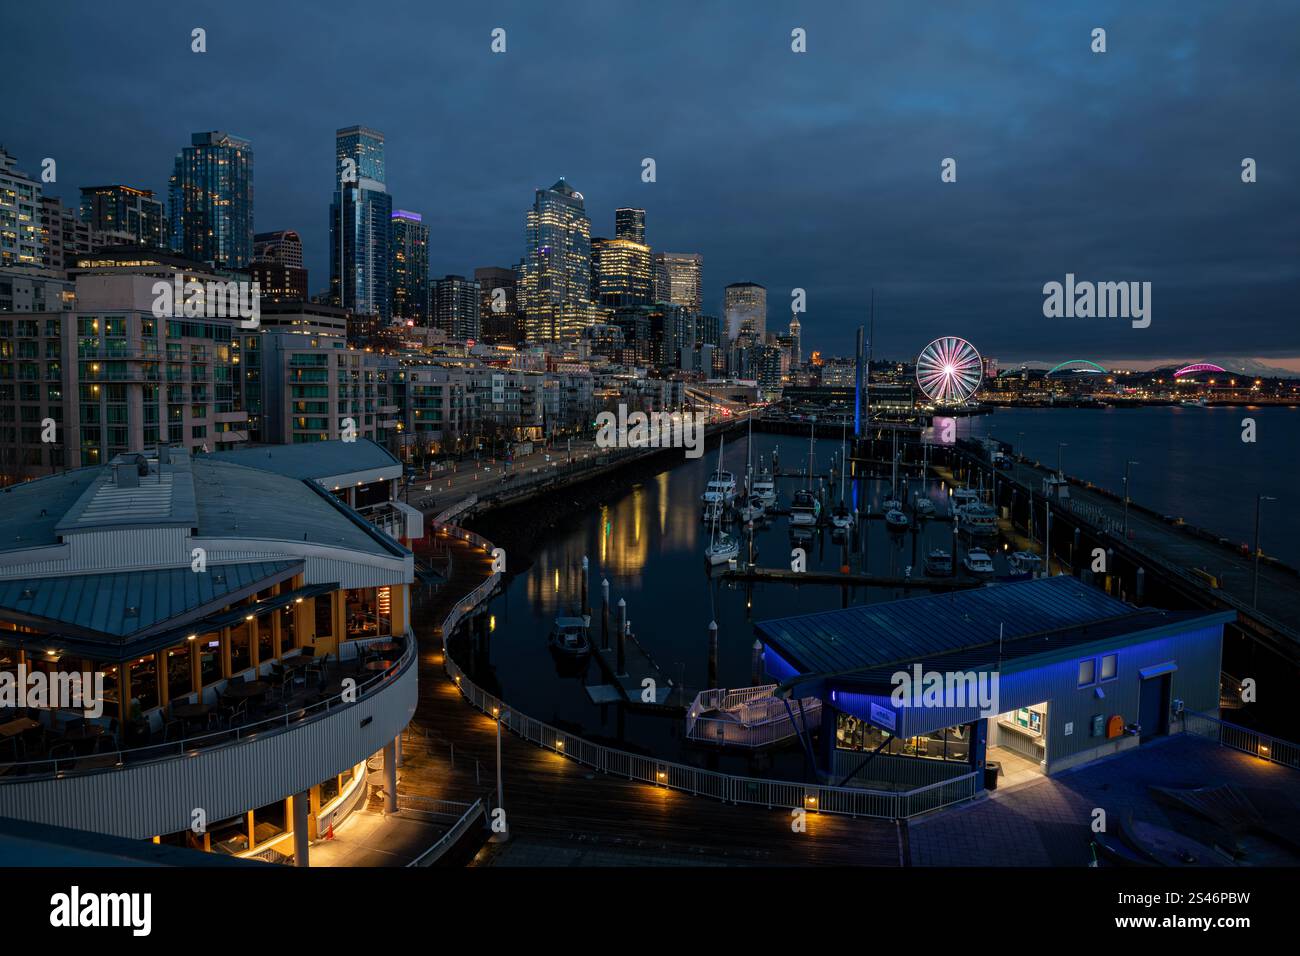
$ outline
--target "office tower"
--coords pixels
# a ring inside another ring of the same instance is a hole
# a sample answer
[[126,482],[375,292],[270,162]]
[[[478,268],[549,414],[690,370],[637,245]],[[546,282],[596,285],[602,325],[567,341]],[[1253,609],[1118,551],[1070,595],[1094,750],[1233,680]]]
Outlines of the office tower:
[[300,234],[292,230],[279,230],[254,234],[253,261],[276,263],[295,268],[304,268],[303,246]]
[[625,239],[645,246],[645,210],[640,208],[621,207],[615,210],[615,237],[619,239]]
[[788,336],[790,340],[790,358],[792,367],[802,364],[801,324],[796,313],[793,317],[789,325]]
[[449,275],[433,281],[432,306],[432,326],[443,330],[451,337],[457,339],[478,339],[480,331],[480,288],[478,282],[459,275]]
[[724,313],[728,338],[734,341],[740,334],[747,334],[756,342],[763,342],[766,330],[766,291],[764,287],[754,283],[746,282],[728,285],[724,291]]
[[[386,188],[383,133],[364,127],[354,126],[336,131],[336,154],[333,177],[337,185],[330,211],[331,263],[331,290],[333,302],[356,313],[380,316],[381,324],[386,324],[391,316],[389,284],[392,202]],[[342,182],[344,159],[355,162],[355,182]]]
[[254,206],[253,181],[253,152],[248,141],[220,131],[192,134],[192,144],[177,153],[169,186],[169,205],[172,248],[182,256],[200,262],[209,262],[220,268],[242,268],[252,260]]
[[526,218],[526,255],[520,271],[520,305],[525,318],[527,341],[576,343],[587,328],[595,322],[597,313],[591,301],[590,261],[591,257],[590,223],[585,211],[583,196],[561,178],[552,187],[536,190],[534,203]]
[[514,345],[523,340],[524,336],[517,299],[517,274],[514,269],[495,267],[481,267],[475,269],[474,276],[480,287],[480,332],[483,339],[488,343]]
[[304,302],[308,299],[306,270],[270,261],[253,261],[246,269],[249,275],[250,280],[257,283],[261,303]]
[[681,368],[682,349],[694,352],[696,342],[694,316],[685,307],[664,303],[658,303],[647,308],[650,321],[651,360],[654,365],[663,369]]
[[422,221],[420,214],[399,209],[392,214],[390,222],[390,270],[389,277],[392,319],[423,327],[429,324],[430,311],[429,262],[429,228]]
[[653,254],[653,265],[655,281],[654,300],[682,306],[697,314],[702,311],[702,255],[691,253],[677,253],[664,252]]
[[650,304],[653,300],[653,285],[651,271],[650,247],[627,238],[594,238],[591,242],[591,268],[593,300],[603,308],[608,309]]
[[80,219],[90,227],[105,233],[123,235],[129,243],[159,248],[168,247],[168,227],[163,204],[151,191],[118,184],[99,186],[85,186],[80,189]]
[[696,341],[701,345],[706,345],[720,346],[722,339],[722,323],[719,317],[707,315],[698,315],[696,319]]
[[28,265],[39,266],[45,261],[40,225],[41,184],[16,168],[16,159],[0,146],[0,266]]

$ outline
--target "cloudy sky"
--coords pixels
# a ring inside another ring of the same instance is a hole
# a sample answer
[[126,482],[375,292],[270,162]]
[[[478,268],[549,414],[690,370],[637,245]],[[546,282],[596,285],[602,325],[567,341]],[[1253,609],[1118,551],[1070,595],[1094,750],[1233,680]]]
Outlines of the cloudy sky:
[[[46,155],[59,160],[54,194],[74,203],[79,185],[121,181],[165,192],[173,156],[195,130],[224,129],[254,144],[256,228],[302,231],[314,291],[325,286],[334,129],[359,122],[384,131],[393,205],[423,213],[431,228],[431,271],[437,275],[517,262],[524,250],[524,216],[534,190],[564,176],[585,195],[594,235],[612,235],[615,206],[644,205],[653,247],[704,254],[706,311],[720,311],[723,285],[752,280],[769,288],[769,328],[786,321],[792,287],[806,289],[805,341],[828,353],[846,353],[876,288],[876,354],[907,358],[937,334],[959,334],[1002,361],[1206,359],[1247,356],[1300,368],[1300,6],[1283,0],[1241,3],[1158,0],[1103,2],[709,2],[705,0],[570,2],[155,2],[69,2],[5,6],[0,51],[9,81],[0,139],[30,173]],[[1082,280],[1152,282],[1152,323],[1143,330],[1118,319],[1045,319],[1042,286],[1068,273]],[[208,53],[190,52],[191,28],[206,28]],[[1240,181],[1244,157],[1258,161],[1258,183]],[[957,159],[957,182],[941,183],[940,163]],[[507,53],[489,51],[495,27],[506,29]],[[1107,53],[1089,50],[1095,27],[1106,28]],[[795,27],[806,30],[807,53],[790,51]],[[657,182],[640,181],[645,157],[656,160]]]

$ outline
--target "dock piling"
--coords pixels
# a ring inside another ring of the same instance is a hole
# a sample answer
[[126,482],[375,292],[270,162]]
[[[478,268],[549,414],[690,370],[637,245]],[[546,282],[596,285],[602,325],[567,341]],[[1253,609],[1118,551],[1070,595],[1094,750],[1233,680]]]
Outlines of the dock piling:
[[602,579],[602,605],[601,626],[602,650],[609,650],[610,611],[610,586],[607,579]]
[[626,601],[621,597],[618,603],[618,634],[616,675],[621,676],[626,676],[626,641],[628,626]]
[[716,621],[711,621],[708,627],[709,654],[708,661],[708,688],[714,688],[718,686],[718,626]]
[[762,681],[763,646],[760,640],[756,639],[753,644],[751,656],[751,686],[758,686]]
[[584,554],[581,564],[581,583],[580,612],[583,616],[590,617],[591,611],[588,601],[589,567],[589,558]]

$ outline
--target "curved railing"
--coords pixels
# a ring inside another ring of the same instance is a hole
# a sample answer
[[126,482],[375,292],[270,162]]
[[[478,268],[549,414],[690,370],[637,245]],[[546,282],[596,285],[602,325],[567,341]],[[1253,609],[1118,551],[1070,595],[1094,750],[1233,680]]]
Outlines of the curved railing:
[[[974,798],[979,788],[978,771],[906,792],[879,791],[736,776],[675,763],[599,745],[525,715],[476,685],[450,656],[448,642],[457,624],[494,591],[502,575],[495,573],[461,600],[444,620],[441,631],[445,671],[469,703],[525,740],[599,771],[697,795],[710,796],[725,802],[888,819],[906,818]],[[437,525],[438,531],[456,536],[490,553],[491,541],[460,527]]]
[[199,751],[208,752],[221,747],[234,745],[251,738],[300,727],[363,701],[371,690],[388,683],[406,670],[416,660],[417,644],[409,631],[404,640],[403,652],[388,668],[357,682],[356,687],[312,704],[288,710],[283,714],[222,730],[208,732],[175,740],[72,757],[49,758],[0,764],[0,786],[30,782],[48,777],[98,773],[169,759]]

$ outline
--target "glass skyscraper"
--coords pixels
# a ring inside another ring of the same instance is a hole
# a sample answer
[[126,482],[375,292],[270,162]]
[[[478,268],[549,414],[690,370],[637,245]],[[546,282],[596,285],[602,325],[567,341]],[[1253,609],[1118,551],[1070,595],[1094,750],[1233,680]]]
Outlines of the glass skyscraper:
[[[392,201],[386,190],[383,134],[365,127],[353,126],[336,131],[336,157],[334,177],[339,186],[335,191],[330,213],[331,295],[333,302],[358,314],[379,316],[385,325],[392,316],[389,286]],[[356,181],[344,183],[342,179],[344,158],[355,161]]]
[[764,287],[754,283],[746,282],[728,285],[724,291],[724,313],[728,337],[733,341],[741,334],[751,336],[753,341],[762,343],[766,332],[766,291]]
[[653,279],[651,269],[651,251],[649,246],[627,238],[604,239],[597,238],[592,240],[591,252],[593,291],[594,300],[603,308],[620,308],[634,305],[649,304],[653,301]]
[[428,251],[429,231],[418,213],[398,209],[391,215],[390,249],[390,275],[391,313],[394,321],[412,321],[417,326],[427,326],[430,314],[429,257]]
[[174,250],[189,258],[228,268],[241,268],[251,262],[253,242],[253,153],[249,141],[221,131],[192,134],[192,144],[177,154],[169,184],[169,201],[171,244]]
[[583,196],[562,178],[551,187],[536,190],[534,203],[526,218],[526,254],[520,270],[520,302],[525,318],[525,332],[528,340],[534,342],[576,342],[597,319],[597,312],[591,300],[591,253],[590,222],[585,213]]
[[695,253],[680,253],[663,252],[654,254],[654,299],[658,302],[665,302],[684,307],[696,313],[702,312],[702,255]]

